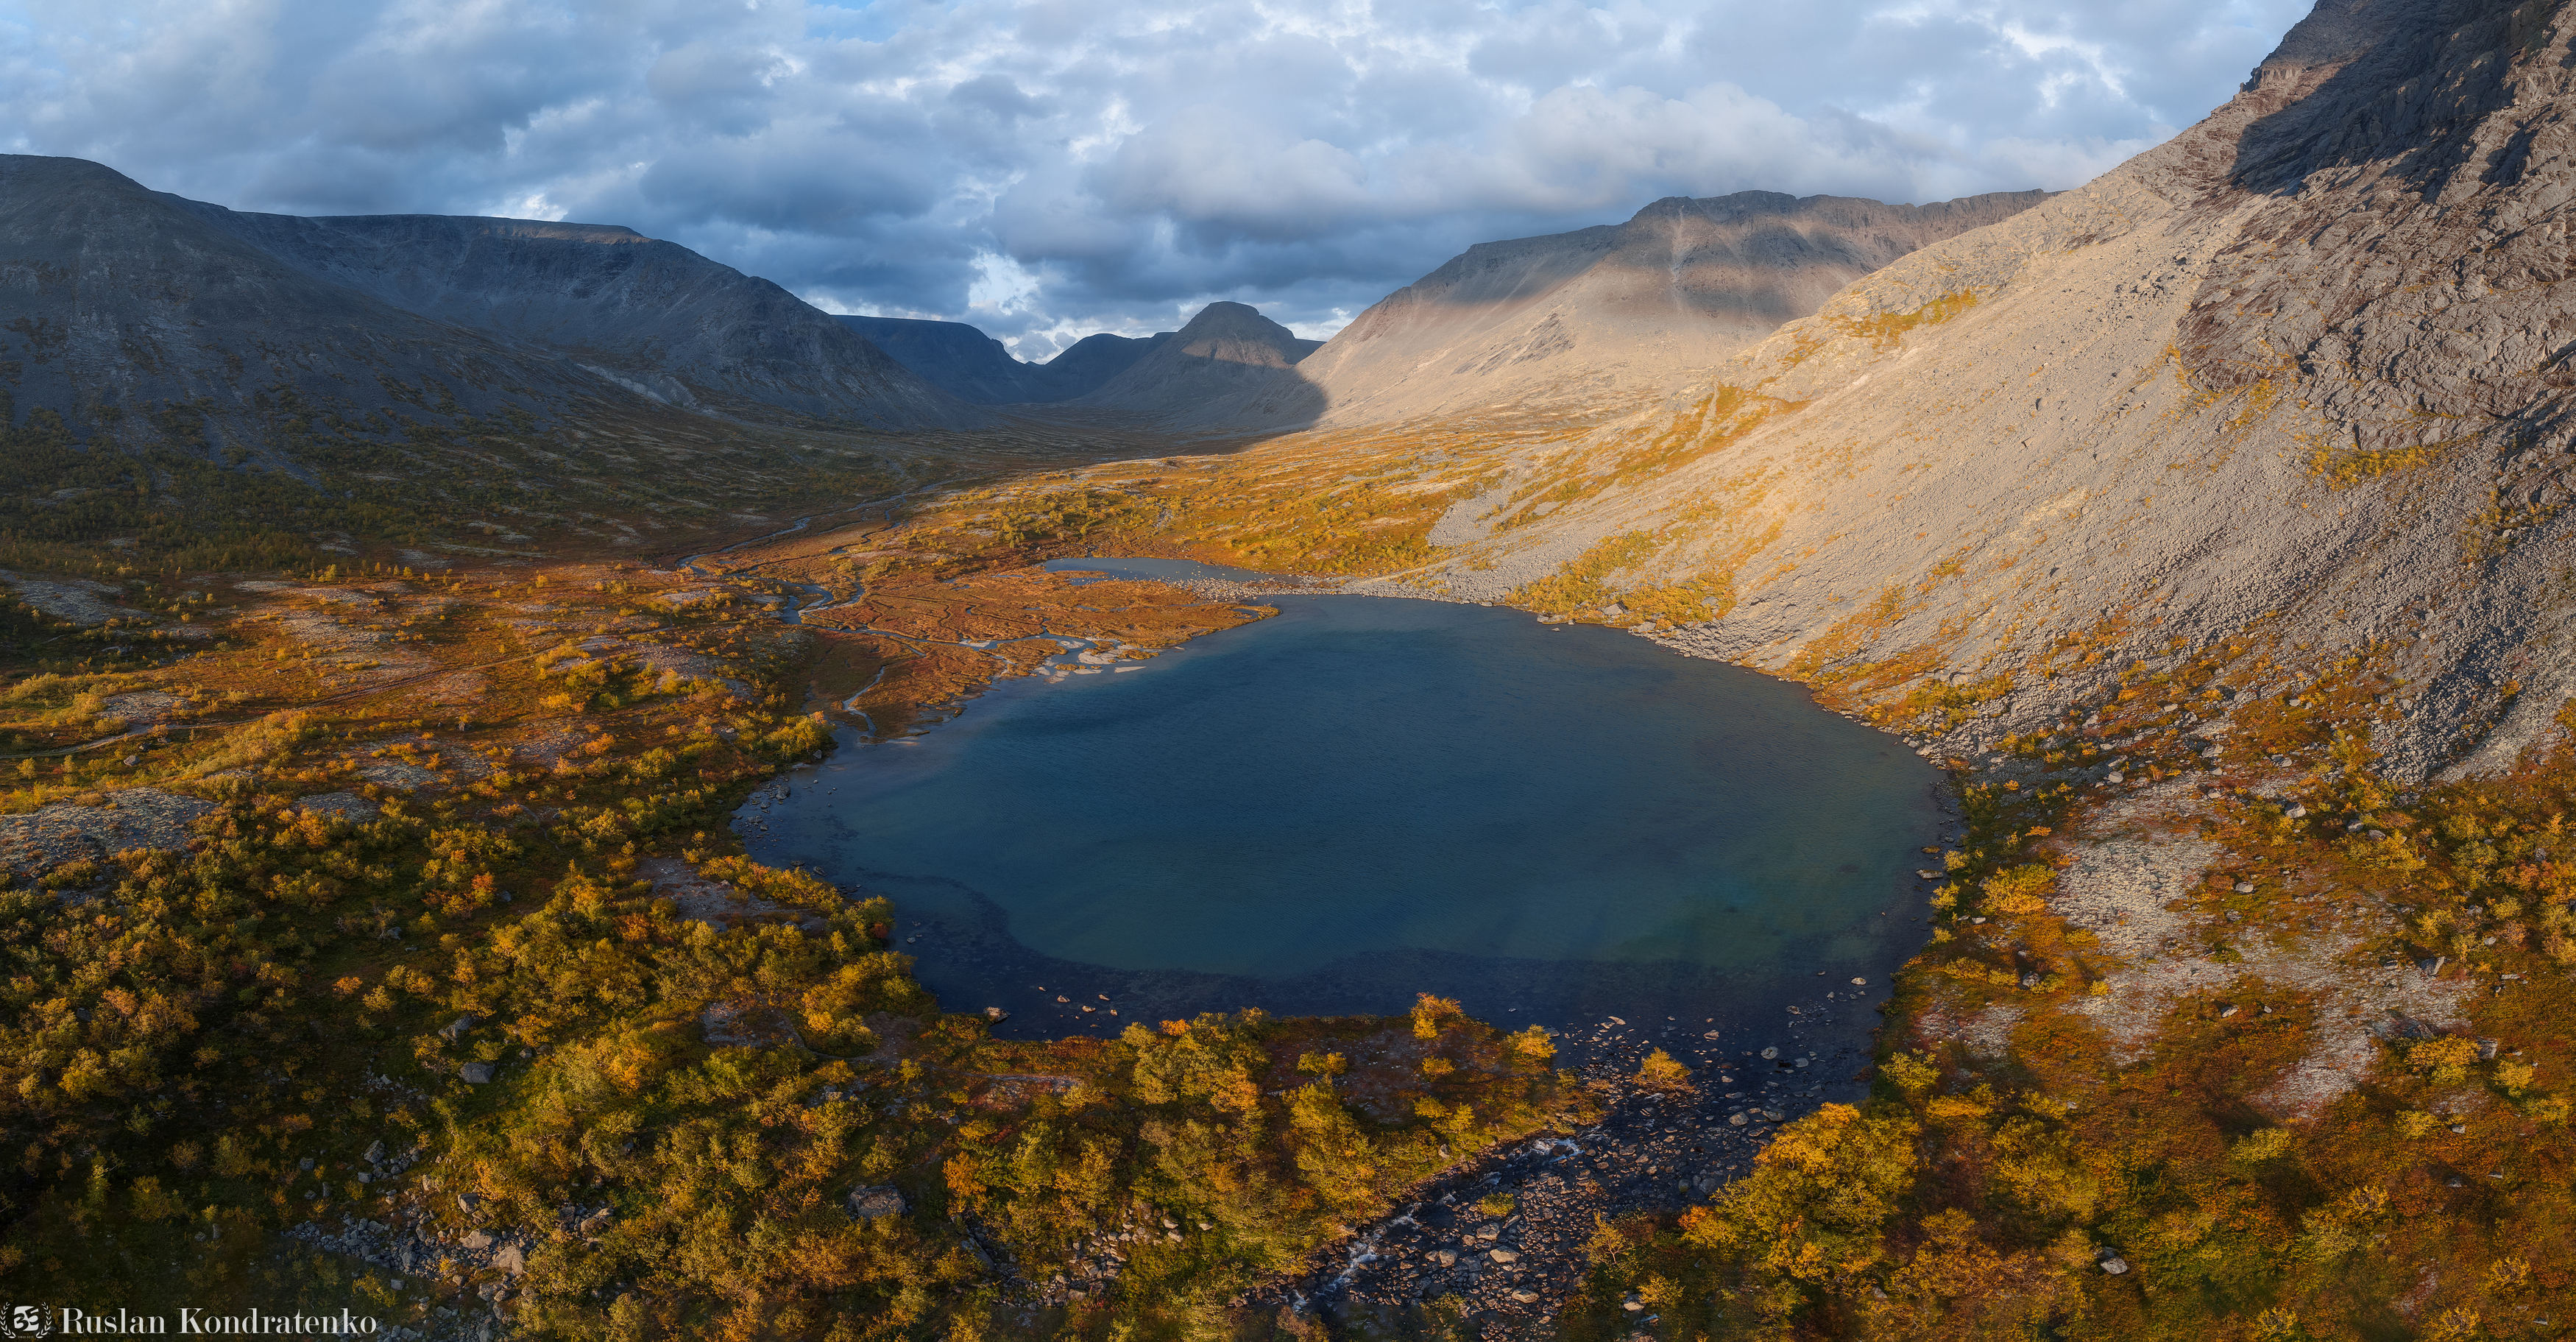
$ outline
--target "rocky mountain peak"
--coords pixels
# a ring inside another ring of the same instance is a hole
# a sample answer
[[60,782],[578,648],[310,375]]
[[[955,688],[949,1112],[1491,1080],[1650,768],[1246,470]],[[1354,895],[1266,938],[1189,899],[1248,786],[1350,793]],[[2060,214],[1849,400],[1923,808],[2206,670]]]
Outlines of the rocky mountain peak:
[[1262,315],[1256,308],[1239,302],[1221,301],[1208,304],[1176,333],[1169,345],[1169,356],[1176,359],[1202,359],[1275,368],[1291,367],[1325,343],[1296,337],[1289,329]]

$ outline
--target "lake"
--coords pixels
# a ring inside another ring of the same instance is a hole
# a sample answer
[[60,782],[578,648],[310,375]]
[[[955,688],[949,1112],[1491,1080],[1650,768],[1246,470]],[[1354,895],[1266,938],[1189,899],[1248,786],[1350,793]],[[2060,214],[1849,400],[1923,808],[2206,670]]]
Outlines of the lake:
[[[756,859],[800,863],[898,901],[903,947],[948,1009],[1008,1008],[1015,1033],[1046,1034],[1251,1005],[1296,1015],[1400,1012],[1419,989],[1465,998],[1470,1010],[1507,1024],[1608,1012],[1714,1023],[1741,1004],[1787,1000],[1863,976],[1872,997],[1927,933],[1911,874],[1943,823],[1938,772],[1892,738],[1817,707],[1802,688],[1598,626],[1540,626],[1526,612],[1422,599],[1264,597],[1280,614],[1109,670],[998,685],[953,721],[907,740],[845,743],[824,765],[794,773],[787,798],[740,822]],[[1063,565],[1164,577],[1196,568],[1096,559]]]

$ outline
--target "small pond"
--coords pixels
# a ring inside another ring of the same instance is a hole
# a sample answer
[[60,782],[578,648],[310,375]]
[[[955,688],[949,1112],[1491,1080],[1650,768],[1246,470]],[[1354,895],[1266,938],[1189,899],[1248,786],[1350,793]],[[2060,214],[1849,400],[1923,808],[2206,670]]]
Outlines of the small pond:
[[[1261,598],[1281,613],[1114,669],[999,685],[952,722],[912,739],[846,745],[821,766],[795,772],[786,798],[740,822],[757,859],[800,863],[898,901],[904,947],[950,1010],[1006,1007],[1014,1034],[1051,1034],[1251,1005],[1282,1013],[1401,1012],[1419,989],[1459,997],[1488,1020],[1566,1024],[1588,1012],[1690,1024],[1867,977],[1870,998],[1926,934],[1910,877],[1943,823],[1937,771],[1889,737],[1819,708],[1801,688],[1601,627],[1537,625],[1526,612],[1422,600],[1293,595]],[[1061,567],[1114,569],[1122,576],[1215,576],[1199,567],[1095,559]]]

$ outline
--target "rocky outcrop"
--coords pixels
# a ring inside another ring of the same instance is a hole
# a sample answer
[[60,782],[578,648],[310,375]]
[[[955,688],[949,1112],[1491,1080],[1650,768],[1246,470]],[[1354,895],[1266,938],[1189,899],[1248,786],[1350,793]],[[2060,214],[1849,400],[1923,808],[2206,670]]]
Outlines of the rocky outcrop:
[[[2326,0],[2207,121],[2077,191],[1894,261],[1651,412],[1601,432],[1580,454],[1514,463],[1514,481],[1448,519],[1473,552],[1445,575],[1461,593],[1505,590],[1632,532],[1655,542],[1603,578],[1614,593],[1695,577],[1732,597],[1721,618],[1683,620],[1682,646],[1885,698],[1979,686],[1955,743],[1973,746],[2109,692],[2113,674],[2242,635],[2281,656],[2236,689],[2288,688],[2316,670],[2305,650],[2380,647],[2404,680],[2375,738],[2401,776],[2496,765],[2541,736],[2576,685],[2565,569],[2576,462],[2576,379],[2566,369],[2567,206],[2576,196],[2574,13],[2481,0]],[[1580,497],[1540,519],[1517,500],[1548,479]]]
[[102,794],[95,803],[57,802],[30,813],[0,817],[0,868],[14,879],[35,879],[78,864],[98,864],[123,851],[184,851],[194,838],[193,824],[215,810],[214,803],[153,788],[133,788]]
[[0,365],[17,369],[6,389],[18,416],[49,409],[86,434],[287,463],[324,420],[362,432],[390,432],[394,421],[452,423],[462,416],[560,421],[592,407],[646,401],[737,417],[797,416],[864,427],[974,426],[983,414],[921,381],[851,331],[772,284],[620,227],[451,216],[299,217],[242,213],[149,190],[95,162],[15,155],[0,161]]

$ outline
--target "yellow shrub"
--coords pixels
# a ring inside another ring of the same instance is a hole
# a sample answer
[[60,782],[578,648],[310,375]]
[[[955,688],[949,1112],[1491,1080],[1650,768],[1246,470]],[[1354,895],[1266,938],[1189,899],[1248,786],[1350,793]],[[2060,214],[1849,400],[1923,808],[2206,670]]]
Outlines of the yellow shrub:
[[1927,1091],[1940,1079],[1939,1069],[1928,1056],[1917,1053],[1900,1053],[1891,1057],[1882,1069],[1883,1074],[1902,1091],[1911,1096]]
[[2255,1131],[2233,1145],[2229,1152],[2229,1160],[2244,1164],[2255,1164],[2272,1160],[2289,1153],[2293,1136],[2288,1130],[2280,1128],[2266,1128]]
[[2044,865],[2030,864],[2007,869],[1986,879],[1982,886],[1986,908],[1995,913],[2010,916],[2030,916],[2046,911],[2046,897],[2054,891],[2055,872]]
[[2418,1069],[2431,1071],[2433,1083],[2439,1085],[2456,1084],[2465,1079],[2469,1066],[2478,1060],[2478,1046],[2473,1040],[2459,1037],[2447,1037],[2418,1042],[2407,1051],[2408,1064]]
[[1419,993],[1411,1014],[1413,1032],[1417,1038],[1431,1040],[1439,1038],[1445,1024],[1466,1019],[1463,1008],[1457,1000],[1436,997],[1427,993]]
[[1636,1077],[1637,1083],[1645,1088],[1672,1091],[1687,1091],[1692,1089],[1690,1069],[1660,1049],[1656,1049],[1644,1060]]

